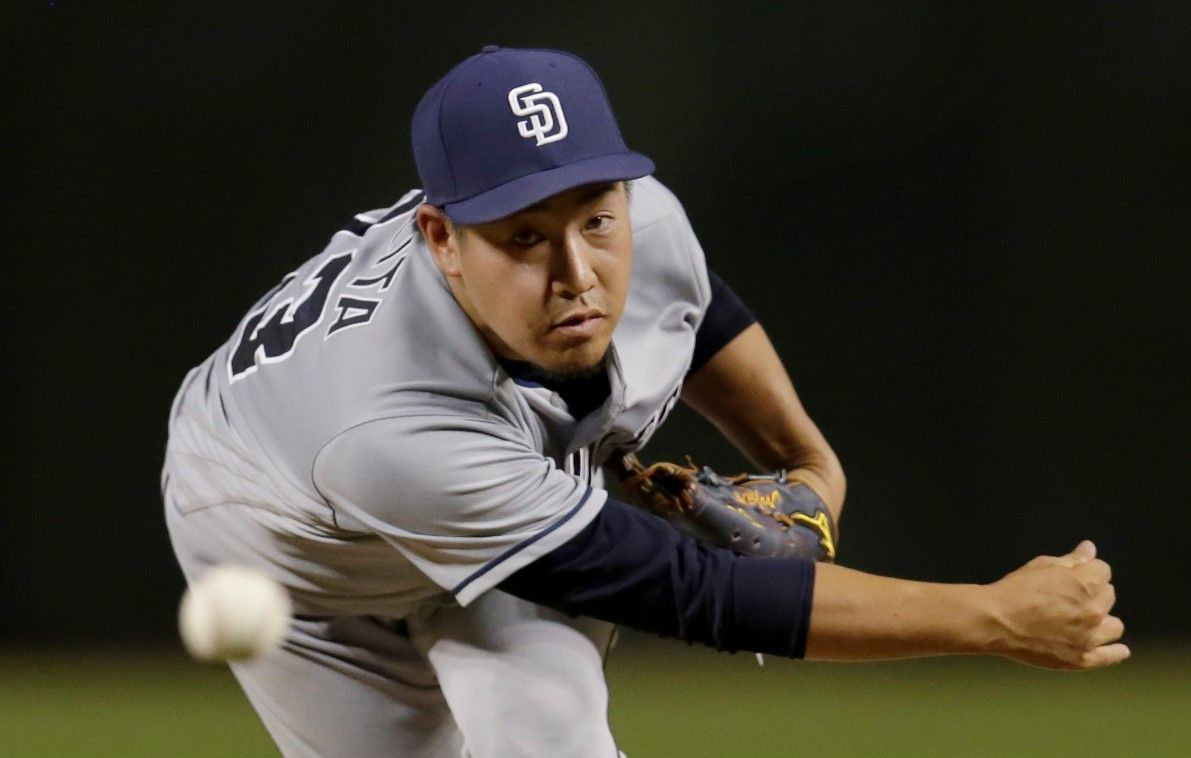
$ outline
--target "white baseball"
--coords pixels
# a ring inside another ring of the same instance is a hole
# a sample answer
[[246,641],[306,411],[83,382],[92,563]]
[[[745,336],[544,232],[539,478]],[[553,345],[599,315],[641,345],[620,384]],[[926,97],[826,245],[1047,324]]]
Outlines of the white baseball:
[[192,656],[203,661],[243,660],[262,656],[279,645],[289,626],[292,610],[291,601],[281,586],[260,570],[242,566],[224,565],[212,569],[184,592],[179,611],[179,626],[183,642]]

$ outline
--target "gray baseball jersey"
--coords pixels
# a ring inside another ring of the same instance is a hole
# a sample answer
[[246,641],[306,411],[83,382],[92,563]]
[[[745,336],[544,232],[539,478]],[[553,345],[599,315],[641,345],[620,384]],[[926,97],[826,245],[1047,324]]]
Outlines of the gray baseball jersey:
[[[162,485],[173,541],[188,578],[214,563],[237,562],[263,567],[288,589],[298,616],[413,618],[429,604],[467,606],[513,572],[565,542],[593,518],[606,499],[598,466],[615,450],[643,446],[676,402],[710,294],[703,254],[679,203],[664,186],[650,176],[633,183],[631,202],[634,255],[628,299],[606,361],[611,394],[601,408],[577,420],[553,390],[508,376],[456,302],[416,230],[413,213],[422,196],[415,190],[387,209],[365,213],[251,309],[228,342],[188,374],[172,408]],[[236,669],[251,699],[262,712],[258,689],[268,676]],[[538,612],[520,605],[518,611],[482,612],[485,625]],[[299,623],[295,633],[326,641]],[[287,742],[261,712],[283,749]]]

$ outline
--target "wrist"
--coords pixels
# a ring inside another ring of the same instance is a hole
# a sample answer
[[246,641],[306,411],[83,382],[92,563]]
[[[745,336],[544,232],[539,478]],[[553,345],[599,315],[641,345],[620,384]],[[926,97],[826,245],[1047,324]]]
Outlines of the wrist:
[[[805,484],[823,501],[834,522],[838,524],[843,504],[843,496],[842,485],[833,486],[824,472],[806,465],[794,468],[786,468],[786,482],[792,484]],[[842,473],[840,477],[842,482]]]
[[972,601],[966,652],[980,654],[997,654],[1002,655],[1008,652],[1010,635],[1005,620],[1004,603],[996,586],[989,584],[983,585],[962,585],[969,591]]
[[998,598],[990,586],[976,584],[914,584],[923,594],[915,598],[924,610],[924,618],[932,618],[934,623],[922,630],[925,637],[922,641],[929,654],[982,654],[999,653],[1003,648],[1004,635],[1000,633]]

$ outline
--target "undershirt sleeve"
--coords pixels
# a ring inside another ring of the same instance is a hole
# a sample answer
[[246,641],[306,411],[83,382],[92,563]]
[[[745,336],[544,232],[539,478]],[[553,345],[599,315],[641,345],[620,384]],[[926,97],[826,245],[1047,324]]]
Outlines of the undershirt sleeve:
[[706,546],[684,535],[656,516],[611,498],[591,522],[569,540],[504,579],[499,588],[521,598],[573,615],[585,615],[666,637],[674,637],[728,651],[745,650],[797,658],[804,657],[816,568],[811,560],[743,557],[728,550]]
[[687,371],[688,377],[700,368],[713,356],[746,328],[755,322],[756,318],[743,301],[712,269],[708,268],[711,298],[707,311],[697,331],[691,367]]

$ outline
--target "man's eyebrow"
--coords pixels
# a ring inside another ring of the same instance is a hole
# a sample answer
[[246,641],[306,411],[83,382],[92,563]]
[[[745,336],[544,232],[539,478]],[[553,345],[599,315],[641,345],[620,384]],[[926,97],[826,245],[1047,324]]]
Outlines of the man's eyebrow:
[[[608,192],[614,189],[618,182],[605,182],[586,186],[579,196],[580,203],[587,203]],[[547,209],[554,197],[550,197],[526,207],[520,212],[533,212]]]

